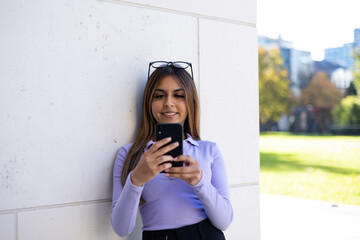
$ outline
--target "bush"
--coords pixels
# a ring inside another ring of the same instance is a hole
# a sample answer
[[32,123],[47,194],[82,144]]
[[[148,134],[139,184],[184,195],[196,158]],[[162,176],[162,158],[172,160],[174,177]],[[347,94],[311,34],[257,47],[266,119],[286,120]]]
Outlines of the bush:
[[347,96],[346,98],[342,99],[339,105],[333,109],[332,113],[334,117],[335,121],[335,123],[342,126],[360,124],[360,97],[356,96]]

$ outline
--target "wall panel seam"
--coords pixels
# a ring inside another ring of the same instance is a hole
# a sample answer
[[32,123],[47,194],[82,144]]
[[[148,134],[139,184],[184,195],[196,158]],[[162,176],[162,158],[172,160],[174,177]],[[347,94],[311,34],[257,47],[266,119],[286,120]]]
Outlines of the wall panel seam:
[[248,183],[243,183],[233,184],[229,184],[229,188],[236,188],[240,187],[253,186],[259,186],[259,183],[257,182],[250,182]]
[[242,21],[218,17],[202,14],[177,10],[167,8],[163,8],[154,6],[131,2],[119,0],[96,0],[100,2],[105,2],[124,5],[127,6],[137,7],[154,10],[183,15],[201,18],[205,19],[218,21],[223,22],[232,23],[240,25],[253,27],[256,28],[256,23],[253,23]]
[[15,213],[17,219],[17,214],[20,212],[31,211],[44,210],[49,209],[60,208],[76,206],[80,206],[92,204],[107,203],[113,202],[112,201],[112,199],[100,199],[98,200],[83,201],[79,202],[65,203],[49,205],[44,205],[32,207],[19,208],[13,209],[4,210],[0,210],[0,215]]
[[18,215],[17,211],[14,215],[14,236],[15,240],[18,240]]

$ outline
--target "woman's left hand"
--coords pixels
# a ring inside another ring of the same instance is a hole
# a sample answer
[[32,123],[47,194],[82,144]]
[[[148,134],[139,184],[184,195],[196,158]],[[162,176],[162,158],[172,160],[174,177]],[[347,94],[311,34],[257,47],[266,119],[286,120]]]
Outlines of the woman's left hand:
[[199,164],[195,159],[190,156],[186,155],[180,155],[173,160],[176,161],[183,161],[185,166],[181,167],[172,167],[168,169],[165,170],[166,176],[170,177],[174,177],[182,179],[192,186],[197,184],[201,179],[202,175],[202,171]]

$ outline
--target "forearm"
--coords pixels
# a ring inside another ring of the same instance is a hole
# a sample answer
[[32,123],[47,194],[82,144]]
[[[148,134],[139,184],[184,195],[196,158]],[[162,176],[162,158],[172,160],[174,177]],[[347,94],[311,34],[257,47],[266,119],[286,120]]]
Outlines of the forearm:
[[199,198],[204,208],[207,215],[214,226],[221,230],[225,230],[229,227],[231,222],[233,218],[233,210],[229,198],[225,196],[220,195],[218,191],[211,183],[207,178],[207,176],[203,174],[202,179],[197,184],[193,186],[193,189]]
[[111,215],[111,222],[114,230],[117,234],[121,236],[125,236],[131,233],[134,227],[136,222],[136,218],[143,187],[139,187],[132,184],[130,180],[130,173],[118,199],[113,199],[113,205]]

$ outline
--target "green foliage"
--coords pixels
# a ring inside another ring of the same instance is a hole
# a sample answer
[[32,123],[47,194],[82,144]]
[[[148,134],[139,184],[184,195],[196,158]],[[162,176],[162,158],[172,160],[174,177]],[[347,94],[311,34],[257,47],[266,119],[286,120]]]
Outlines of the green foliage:
[[354,48],[353,55],[354,65],[353,76],[354,78],[353,83],[357,91],[357,93],[360,93],[360,46],[358,46]]
[[332,110],[332,114],[334,118],[336,124],[342,126],[351,125],[355,125],[360,124],[360,94],[359,96],[360,90],[360,46],[356,46],[353,50],[353,57],[354,63],[353,76],[354,78],[350,85],[346,91],[347,97],[343,98],[338,106],[337,106]]
[[356,96],[346,96],[348,97],[342,99],[339,105],[333,109],[332,113],[335,119],[336,123],[343,126],[346,125],[360,124],[360,97]]
[[287,70],[283,66],[283,60],[281,56],[279,48],[274,48],[270,50],[267,50],[259,46],[258,52],[259,56],[259,94],[260,116],[260,122],[263,124],[269,121],[278,121],[281,115],[285,113],[289,110],[290,105],[291,93],[289,86],[288,74]]
[[352,81],[349,86],[346,90],[346,96],[353,95],[357,95],[357,91],[354,85],[353,81]]

